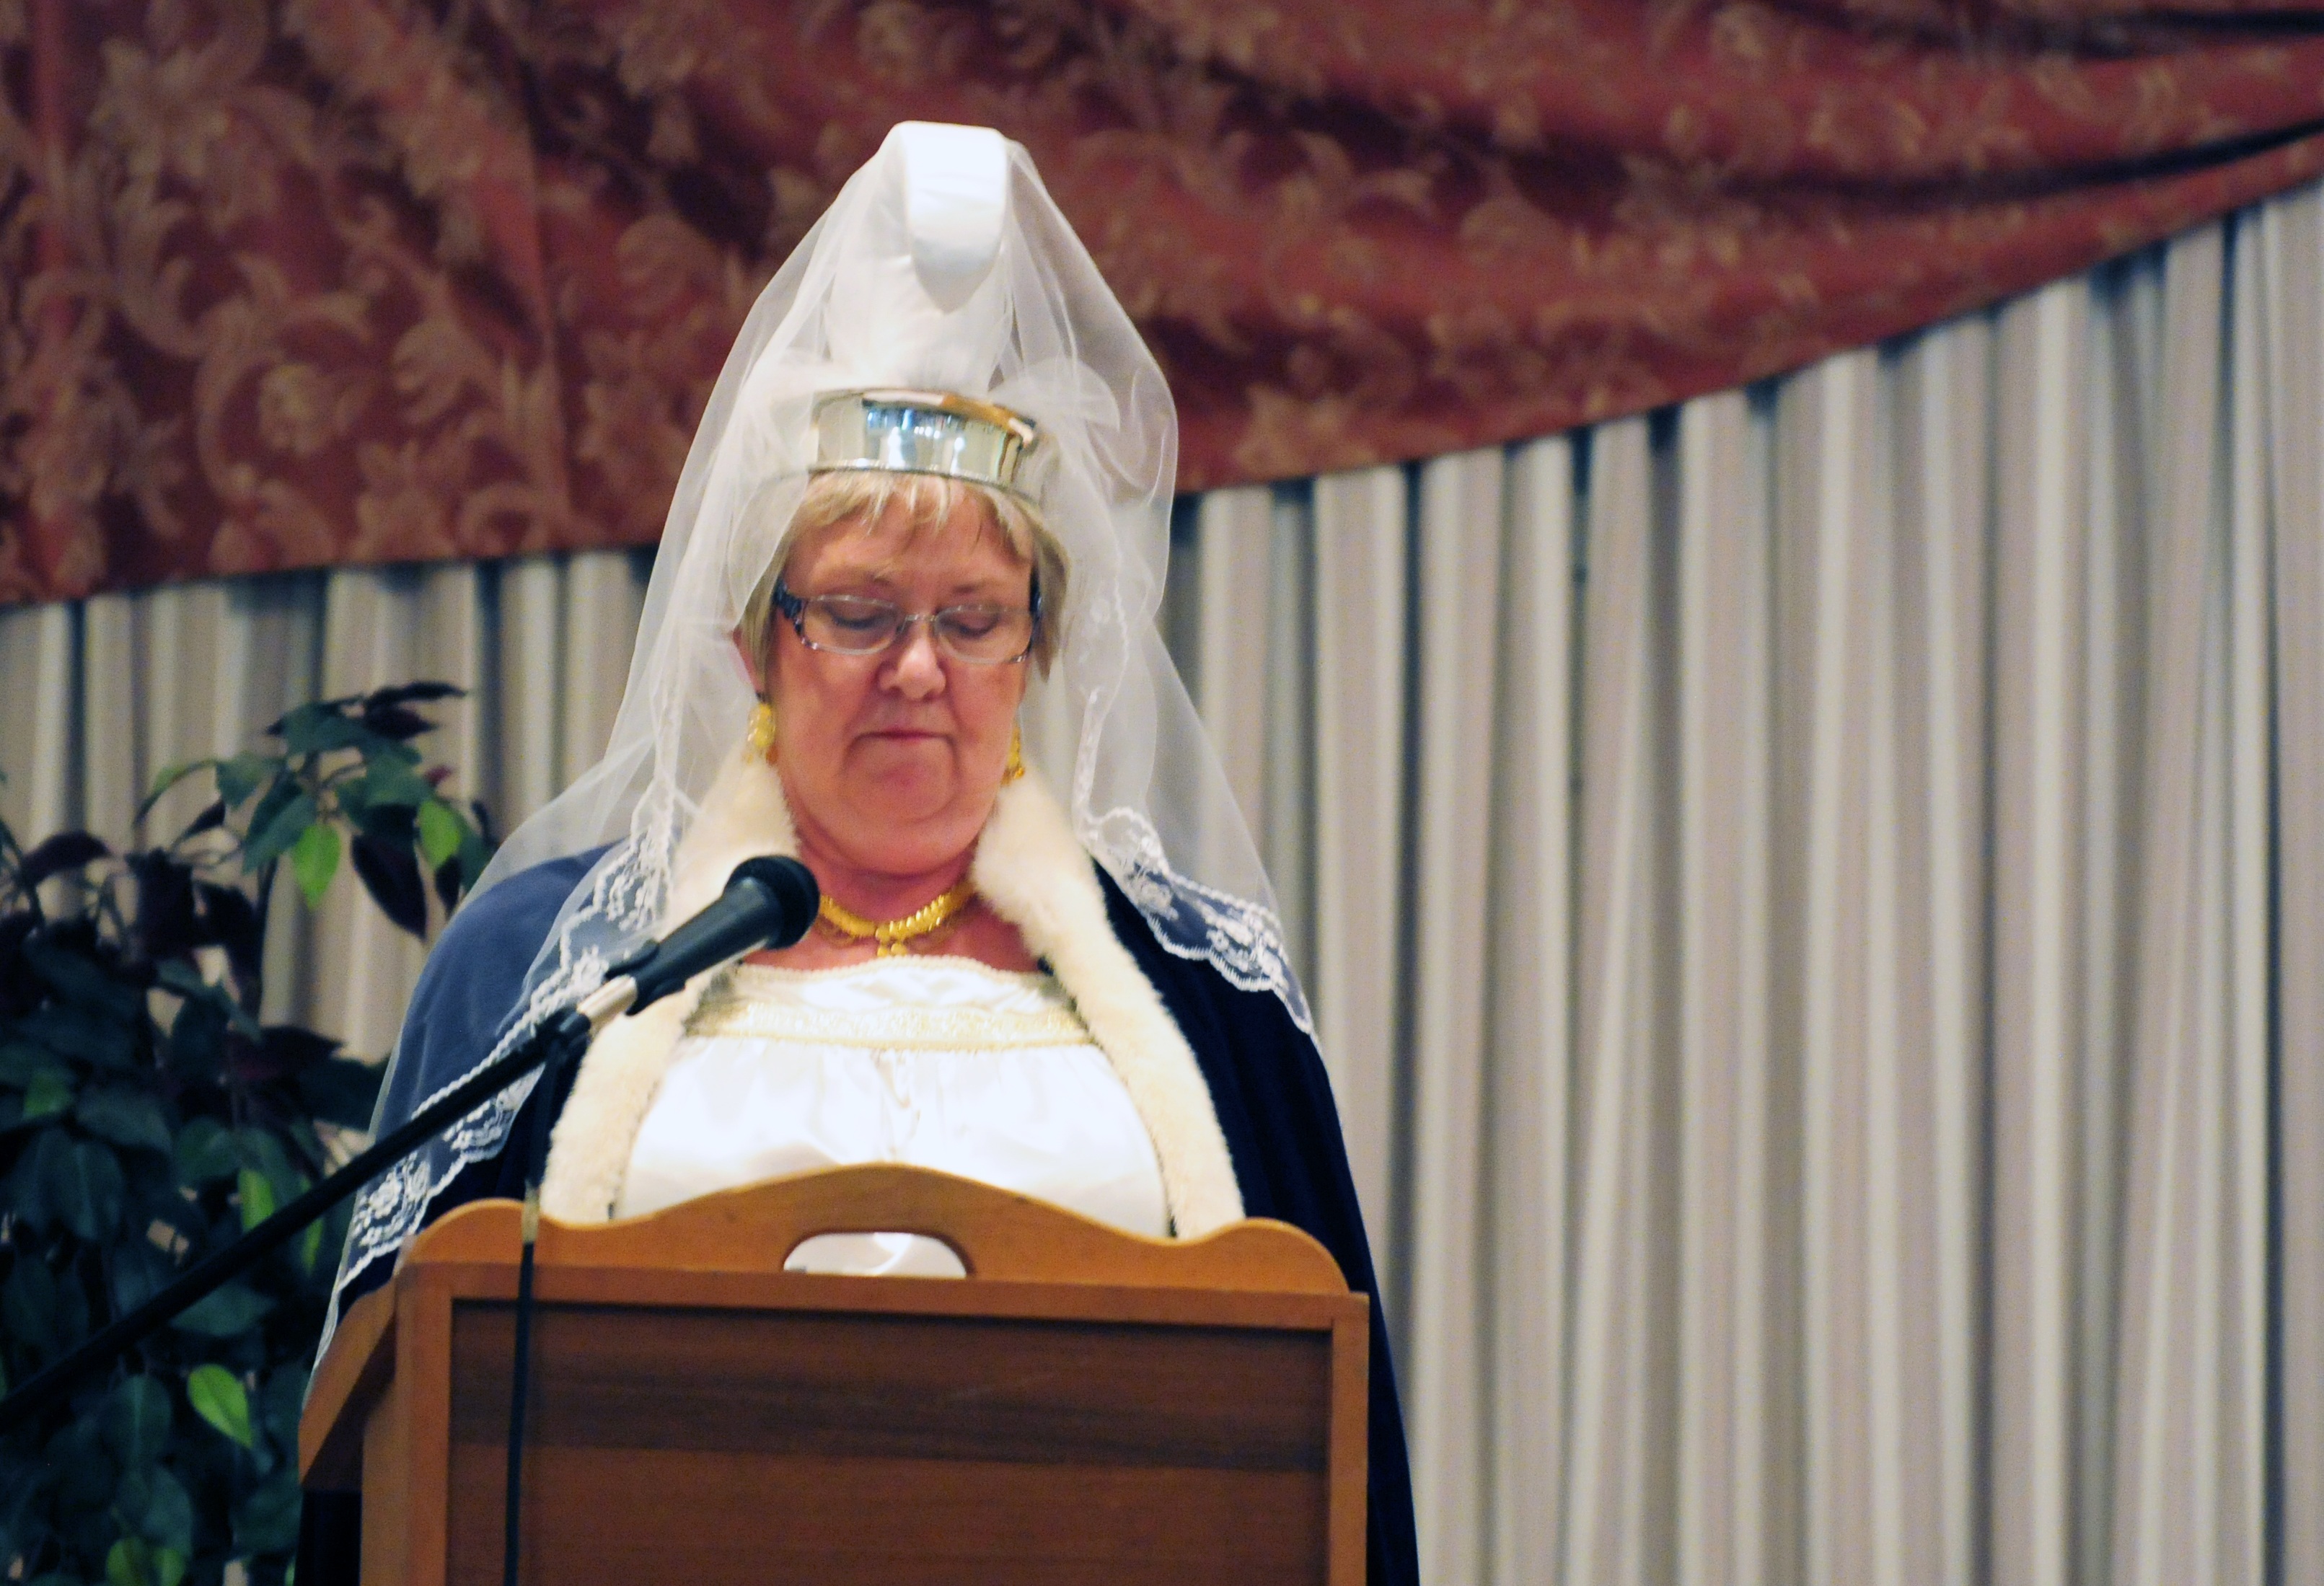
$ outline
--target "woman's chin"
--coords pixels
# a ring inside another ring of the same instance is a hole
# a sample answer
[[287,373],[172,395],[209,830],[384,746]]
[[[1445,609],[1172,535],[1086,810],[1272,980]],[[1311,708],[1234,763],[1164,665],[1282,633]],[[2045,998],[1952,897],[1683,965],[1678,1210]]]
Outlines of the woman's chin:
[[963,807],[964,788],[948,768],[939,774],[894,774],[862,780],[844,796],[850,823],[860,831],[884,834],[886,841],[899,850],[919,851],[948,843],[952,827],[959,827],[959,839],[941,853],[927,853],[929,862],[940,862],[973,843],[989,809],[972,812]]
[[833,833],[849,861],[872,872],[894,876],[918,875],[946,867],[973,847],[983,822],[949,806],[929,809],[890,804],[857,806],[845,830]]

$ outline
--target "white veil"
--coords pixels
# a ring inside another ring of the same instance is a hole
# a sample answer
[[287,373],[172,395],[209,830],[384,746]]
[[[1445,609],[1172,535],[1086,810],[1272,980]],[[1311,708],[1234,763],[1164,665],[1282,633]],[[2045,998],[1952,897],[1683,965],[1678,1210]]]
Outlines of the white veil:
[[[678,846],[716,770],[741,741],[755,698],[730,640],[805,487],[813,450],[809,404],[819,392],[865,387],[930,388],[996,402],[1033,418],[1046,434],[1041,515],[1069,557],[1070,577],[1058,661],[1029,694],[1023,718],[1027,756],[1063,796],[1077,834],[1175,954],[1208,961],[1238,987],[1273,992],[1312,1034],[1264,871],[1154,620],[1167,562],[1176,447],[1176,410],[1159,368],[1019,146],[985,129],[903,124],[850,181],[757,300],[715,387],[678,485],[654,567],[622,707],[604,759],[512,834],[479,881],[479,891],[531,865],[613,844],[568,898],[493,1054],[477,1051],[456,1072],[409,1073],[400,1053],[383,1086],[377,1128],[392,1128],[600,979],[604,965],[658,924]],[[357,1202],[340,1282],[401,1243],[454,1172],[498,1150],[531,1083],[525,1081],[408,1159]]]

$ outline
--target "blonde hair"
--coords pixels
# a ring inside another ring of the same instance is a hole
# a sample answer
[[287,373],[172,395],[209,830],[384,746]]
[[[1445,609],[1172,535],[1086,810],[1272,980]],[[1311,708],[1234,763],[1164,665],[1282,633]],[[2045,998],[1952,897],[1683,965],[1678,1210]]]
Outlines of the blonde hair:
[[1030,505],[1013,494],[982,484],[947,476],[872,469],[851,469],[816,475],[811,481],[744,608],[739,632],[751,655],[762,657],[774,616],[772,594],[801,536],[851,520],[859,520],[867,530],[899,505],[906,515],[907,545],[920,534],[945,524],[964,501],[980,504],[986,528],[998,533],[1011,553],[1031,567],[1038,614],[1029,657],[1045,675],[1060,646],[1070,564],[1064,549]]

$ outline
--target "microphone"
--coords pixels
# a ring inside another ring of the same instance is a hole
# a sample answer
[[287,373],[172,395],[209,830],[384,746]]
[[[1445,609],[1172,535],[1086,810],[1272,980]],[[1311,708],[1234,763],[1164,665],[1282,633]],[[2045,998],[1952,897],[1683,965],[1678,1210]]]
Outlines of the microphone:
[[608,969],[606,980],[581,1008],[595,1025],[617,1011],[636,1012],[676,991],[696,975],[762,946],[787,947],[798,940],[815,921],[820,900],[819,888],[808,868],[795,857],[764,856],[745,860],[734,869],[721,897],[658,941],[651,941]]

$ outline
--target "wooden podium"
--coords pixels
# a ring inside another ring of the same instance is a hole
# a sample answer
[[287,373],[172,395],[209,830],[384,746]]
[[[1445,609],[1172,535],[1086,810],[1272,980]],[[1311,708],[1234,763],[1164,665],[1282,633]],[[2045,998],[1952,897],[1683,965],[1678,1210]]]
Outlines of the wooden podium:
[[[653,1216],[588,1228],[543,1222],[537,1249],[534,1362],[527,1424],[522,1576],[539,1586],[586,1582],[980,1583],[1295,1582],[1359,1586],[1365,1575],[1368,1308],[1320,1244],[1286,1224],[1253,1220],[1186,1243],[1137,1238],[1033,1200],[938,1173],[870,1166],[810,1174],[706,1197]],[[309,1490],[362,1490],[364,1586],[489,1586],[499,1580],[520,1207],[489,1201],[456,1211],[414,1241],[392,1282],[352,1307],[315,1376],[301,1429],[301,1477]],[[967,1278],[832,1277],[783,1271],[788,1253],[815,1233],[881,1231],[934,1235],[961,1254]]]

